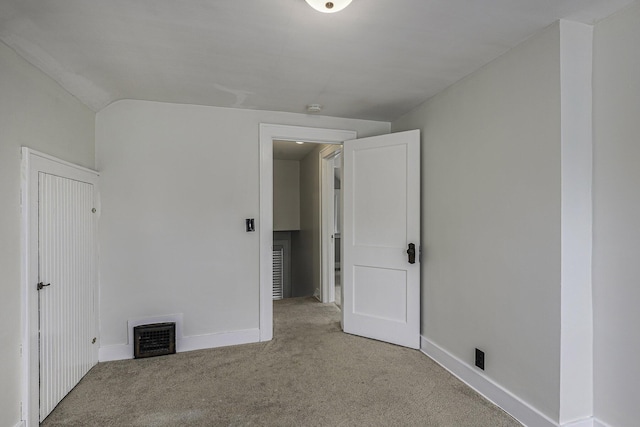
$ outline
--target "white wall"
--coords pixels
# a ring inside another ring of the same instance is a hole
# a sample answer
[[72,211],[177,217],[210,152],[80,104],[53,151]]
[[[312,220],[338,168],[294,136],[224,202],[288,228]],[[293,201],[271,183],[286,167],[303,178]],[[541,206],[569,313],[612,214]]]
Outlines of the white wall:
[[0,426],[15,426],[20,419],[21,377],[20,345],[21,341],[21,274],[20,269],[21,255],[20,230],[21,146],[26,146],[90,168],[94,168],[94,114],[87,108],[61,88],[58,84],[17,55],[8,47],[0,41],[0,177],[0,198],[2,205],[0,212],[0,317],[0,361]]
[[392,124],[393,132],[420,128],[422,137],[422,239],[425,256],[422,271],[422,333],[425,338],[467,364],[473,367],[474,347],[486,352],[485,376],[555,421],[559,418],[561,225],[561,203],[560,30],[556,24],[434,97],[428,102]]
[[296,160],[273,160],[273,227],[274,231],[287,231],[300,229],[300,162]]
[[298,261],[293,267],[295,271],[294,275],[297,281],[293,283],[293,296],[308,296],[318,292],[319,296],[321,263],[320,258],[320,218],[321,214],[320,209],[320,178],[319,153],[326,145],[317,143],[315,148],[300,161],[301,169],[300,179],[301,225],[298,244],[299,253],[295,255]]
[[636,3],[596,25],[594,36],[594,236],[593,269],[594,301],[594,352],[595,414],[598,419],[616,427],[629,427],[639,425],[638,386],[640,378],[640,259],[640,3]]
[[593,170],[592,102],[593,26],[561,20],[560,25],[561,89],[561,284],[561,307],[560,406],[559,423],[566,424],[593,416],[593,337],[592,266],[592,192]]
[[101,355],[107,346],[124,346],[127,341],[127,320],[132,318],[177,313],[184,313],[183,332],[185,336],[204,336],[205,340],[217,333],[257,330],[259,323],[259,233],[245,233],[244,218],[259,218],[259,123],[269,123],[356,130],[362,136],[389,133],[389,123],[293,114],[139,101],[119,101],[99,112],[96,119],[96,144],[97,162],[101,175],[102,216],[100,221],[101,317]]

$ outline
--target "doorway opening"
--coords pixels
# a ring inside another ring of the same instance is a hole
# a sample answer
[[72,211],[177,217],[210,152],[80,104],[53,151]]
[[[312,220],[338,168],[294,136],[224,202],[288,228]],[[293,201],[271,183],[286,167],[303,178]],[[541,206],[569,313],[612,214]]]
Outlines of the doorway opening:
[[339,273],[340,263],[336,256],[341,252],[335,248],[339,245],[340,205],[339,194],[340,180],[339,173],[341,166],[340,162],[341,145],[294,141],[274,140],[273,148],[273,299],[277,300],[293,297],[314,297],[324,303],[336,302],[336,268]]
[[326,145],[300,141],[273,140],[273,147],[273,296],[274,300],[295,297],[319,296],[319,282],[317,278],[319,265],[319,254],[316,248],[320,230],[315,223],[318,216],[319,202],[318,198],[319,172],[316,159],[319,151]]
[[[260,124],[260,157],[261,161],[260,178],[260,219],[259,223],[260,237],[260,341],[267,341],[273,338],[273,295],[274,235],[273,198],[274,160],[273,156],[274,146],[274,141],[301,141],[313,143],[328,144],[338,146],[347,140],[355,139],[358,134],[354,131],[302,127],[268,124]],[[322,249],[320,242],[314,250],[321,254]],[[320,221],[317,217],[317,227],[320,228]],[[320,158],[315,164],[320,168]],[[319,184],[314,191],[320,192]],[[316,276],[321,279],[319,270]]]
[[340,308],[342,299],[340,275],[341,271],[341,263],[340,259],[341,247],[342,200],[341,195],[342,146],[331,145],[326,147],[320,152],[321,186],[321,229],[322,249],[321,262],[322,266],[321,275],[321,302],[327,303],[335,302]]

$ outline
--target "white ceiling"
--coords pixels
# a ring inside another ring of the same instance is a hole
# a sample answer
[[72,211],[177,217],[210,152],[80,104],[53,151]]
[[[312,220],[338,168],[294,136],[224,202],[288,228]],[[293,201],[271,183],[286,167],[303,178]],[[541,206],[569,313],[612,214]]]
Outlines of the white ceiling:
[[273,143],[273,158],[277,160],[293,160],[298,161],[302,159],[317,147],[317,143],[308,143],[298,144],[292,141],[274,140]]
[[321,14],[301,0],[3,0],[0,4],[0,39],[37,67],[41,69],[96,112],[117,99],[135,99],[304,113],[306,104],[317,103],[324,105],[322,115],[392,121],[459,79],[465,76],[560,18],[591,23],[629,4],[633,0],[354,0],[348,8],[336,14]]

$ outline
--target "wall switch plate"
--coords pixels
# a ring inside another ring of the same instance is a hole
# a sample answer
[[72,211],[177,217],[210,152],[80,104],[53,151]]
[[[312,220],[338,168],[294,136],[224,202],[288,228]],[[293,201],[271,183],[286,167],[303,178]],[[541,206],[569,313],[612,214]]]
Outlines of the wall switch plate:
[[249,218],[247,219],[246,220],[246,232],[254,232],[255,230],[255,225],[254,218]]
[[485,353],[477,348],[475,350],[475,366],[483,370],[485,369],[484,367],[485,357]]

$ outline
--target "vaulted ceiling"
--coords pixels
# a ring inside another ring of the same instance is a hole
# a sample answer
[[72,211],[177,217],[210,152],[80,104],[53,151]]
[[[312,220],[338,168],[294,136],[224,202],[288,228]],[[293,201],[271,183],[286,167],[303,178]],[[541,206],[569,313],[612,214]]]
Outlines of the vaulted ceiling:
[[318,13],[301,0],[4,0],[0,4],[0,39],[54,79],[96,112],[120,98],[305,113],[306,104],[323,104],[322,115],[389,121],[396,119],[440,91],[561,18],[592,23],[629,4],[633,0],[355,0],[343,11],[333,14]]

